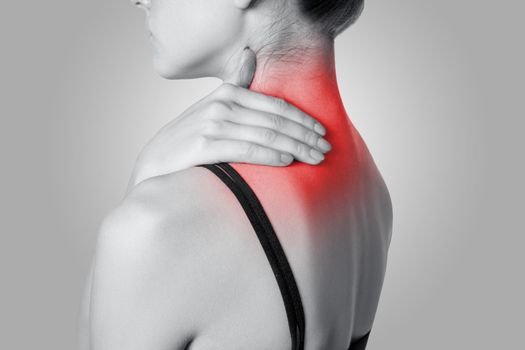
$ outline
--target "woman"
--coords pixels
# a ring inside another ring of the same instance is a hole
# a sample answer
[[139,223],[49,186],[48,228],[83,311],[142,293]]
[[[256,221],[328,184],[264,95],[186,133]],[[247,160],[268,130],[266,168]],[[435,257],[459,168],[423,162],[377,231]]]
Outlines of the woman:
[[79,342],[82,349],[105,350],[160,349],[364,349],[373,323],[383,281],[392,226],[392,209],[388,191],[368,149],[346,114],[336,83],[333,39],[357,18],[362,8],[362,0],[143,0],[136,3],[146,10],[151,39],[155,50],[155,68],[160,75],[170,80],[214,76],[226,82],[162,129],[140,154],[126,198],[103,221],[84,300]]

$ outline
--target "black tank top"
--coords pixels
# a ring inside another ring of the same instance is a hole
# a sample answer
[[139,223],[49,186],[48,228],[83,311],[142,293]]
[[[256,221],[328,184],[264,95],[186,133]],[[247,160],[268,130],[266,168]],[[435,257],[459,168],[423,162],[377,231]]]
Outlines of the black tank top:
[[[221,179],[235,195],[248,217],[263,248],[278,283],[283,300],[288,320],[292,343],[292,350],[304,350],[305,324],[305,320],[302,302],[298,288],[292,271],[284,251],[270,221],[257,197],[251,188],[236,170],[227,163],[219,163],[217,164],[206,164],[197,166],[207,168]],[[370,332],[350,343],[348,350],[364,350],[366,346]]]

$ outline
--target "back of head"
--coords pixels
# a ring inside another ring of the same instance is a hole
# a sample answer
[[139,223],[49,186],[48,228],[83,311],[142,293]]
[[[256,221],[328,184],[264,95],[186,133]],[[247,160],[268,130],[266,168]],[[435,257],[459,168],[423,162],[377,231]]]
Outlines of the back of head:
[[355,22],[362,12],[364,5],[364,0],[296,0],[302,14],[322,33],[332,38],[334,38]]
[[304,56],[306,50],[312,52],[321,51],[327,47],[320,48],[319,43],[327,43],[331,42],[358,19],[364,8],[364,0],[238,0],[249,2],[249,8],[255,9],[252,23],[255,23],[254,35],[250,37],[250,47],[255,49],[259,57],[276,57],[280,62],[289,59],[293,62],[297,62],[297,57]]

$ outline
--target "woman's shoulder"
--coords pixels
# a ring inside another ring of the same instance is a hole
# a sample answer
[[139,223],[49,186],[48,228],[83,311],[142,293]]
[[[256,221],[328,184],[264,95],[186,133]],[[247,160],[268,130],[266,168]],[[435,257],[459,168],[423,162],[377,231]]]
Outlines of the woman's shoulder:
[[225,193],[223,189],[205,168],[195,167],[144,180],[128,193],[124,199],[104,219],[102,227],[106,228],[116,226],[130,230],[136,235],[150,235],[149,239],[166,239],[166,235],[180,240],[189,235],[193,237],[197,234],[203,234],[209,231],[209,224],[216,220],[225,219],[220,210],[225,208],[220,205]]
[[[250,240],[251,225],[236,197],[213,173],[203,167],[194,167],[185,170],[148,179],[142,182],[125,197],[119,205],[105,217],[99,235],[99,240],[107,249],[116,251],[127,250],[126,255],[135,248],[137,255],[145,257],[153,264],[160,264],[159,268],[164,268],[166,261],[173,261],[169,266],[192,266],[198,271],[209,267],[209,256],[214,255],[220,258],[232,256],[232,251],[237,250],[241,251],[246,248],[246,244],[253,245],[254,240]],[[219,261],[220,264],[237,264],[239,261]]]
[[[228,237],[235,228],[234,222],[228,223],[229,207],[219,205],[227,193],[205,168],[192,168],[186,170],[145,180],[134,188],[115,209],[108,214],[101,225],[97,246],[95,279],[98,287],[94,289],[99,301],[95,307],[101,330],[112,328],[104,320],[118,320],[119,314],[126,315],[131,311],[135,319],[156,317],[165,320],[167,324],[155,324],[154,332],[167,332],[156,338],[168,337],[184,345],[192,334],[199,333],[211,316],[206,314],[212,307],[211,292],[234,275],[224,266],[238,266],[239,261],[233,261],[232,255],[227,252],[237,247],[234,243],[228,243]],[[193,321],[187,322],[181,319],[180,315],[191,317]],[[147,302],[141,298],[148,295],[160,297],[148,297]],[[149,327],[141,323],[132,327]],[[166,318],[165,310],[173,310]],[[152,306],[142,309],[142,304]],[[173,332],[174,325],[178,332]],[[130,334],[136,333],[130,329]],[[155,311],[159,314],[151,315]]]

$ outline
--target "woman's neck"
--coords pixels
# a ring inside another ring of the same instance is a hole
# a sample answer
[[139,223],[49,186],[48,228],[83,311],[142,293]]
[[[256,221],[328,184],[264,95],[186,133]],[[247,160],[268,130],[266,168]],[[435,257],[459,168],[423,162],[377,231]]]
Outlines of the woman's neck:
[[283,99],[304,111],[318,120],[328,129],[336,130],[348,118],[340,94],[336,77],[333,41],[320,42],[301,51],[297,51],[291,56],[286,56],[280,59],[278,58],[258,59],[257,66],[254,78],[248,89]]

